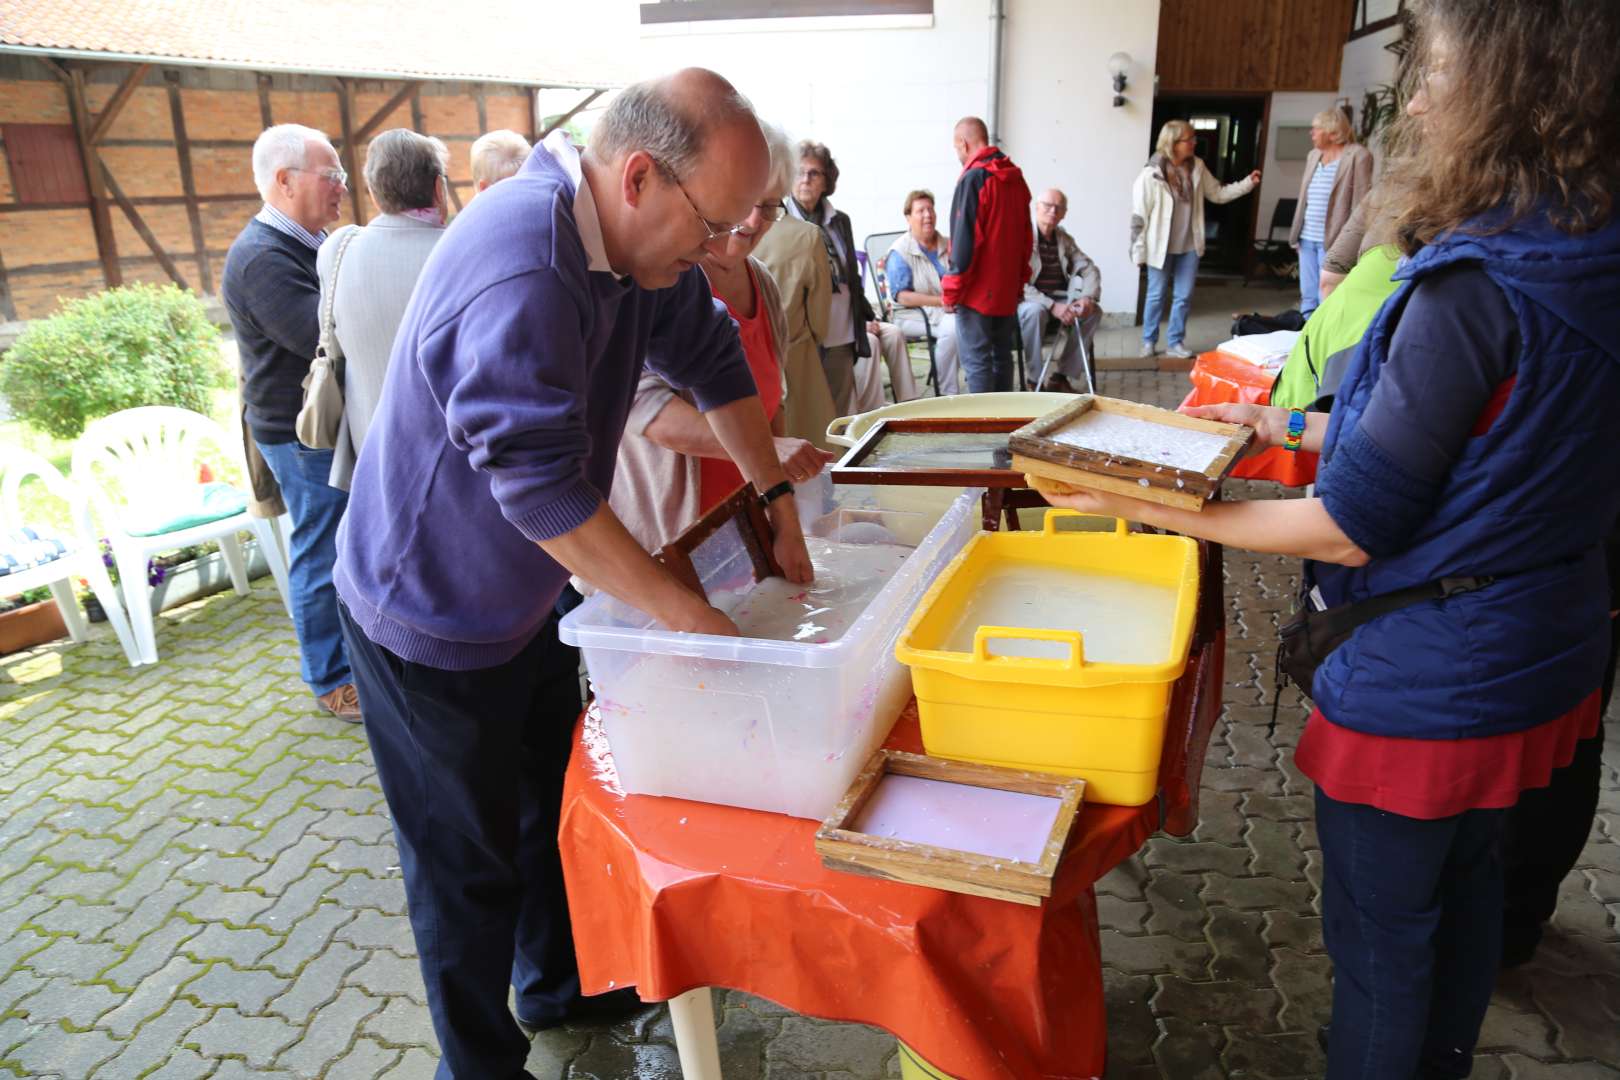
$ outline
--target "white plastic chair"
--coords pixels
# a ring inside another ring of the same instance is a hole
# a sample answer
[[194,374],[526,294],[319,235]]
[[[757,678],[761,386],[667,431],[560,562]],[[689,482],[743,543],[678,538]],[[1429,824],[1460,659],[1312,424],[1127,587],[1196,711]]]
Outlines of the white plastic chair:
[[223,518],[152,535],[135,535],[130,528],[144,528],[141,519],[195,488],[200,464],[240,460],[240,451],[217,423],[202,415],[175,407],[155,406],[126,410],[90,423],[75,446],[71,467],[76,482],[86,490],[112,547],[141,664],[157,662],[147,569],[150,555],[212,540],[218,542],[237,595],[247,595],[250,589],[245,558],[238,532],[252,532],[267,562],[284,605],[290,610],[286,563],[272,521],[252,517],[244,510]]
[[139,664],[137,650],[119,596],[107,573],[96,537],[90,529],[85,494],[44,457],[21,448],[0,448],[0,531],[8,540],[28,527],[39,531],[40,523],[27,521],[20,510],[19,493],[24,482],[36,476],[51,495],[67,503],[72,526],[65,534],[48,537],[62,544],[62,554],[0,576],[0,591],[9,595],[49,585],[72,642],[83,642],[89,629],[73,587],[74,578],[84,578],[101,606],[131,666]]

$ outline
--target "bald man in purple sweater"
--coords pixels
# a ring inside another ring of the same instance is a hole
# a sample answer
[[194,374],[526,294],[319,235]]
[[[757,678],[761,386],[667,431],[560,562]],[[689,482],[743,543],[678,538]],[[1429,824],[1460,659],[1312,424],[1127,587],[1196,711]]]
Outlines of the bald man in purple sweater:
[[[795,509],[733,322],[712,296],[696,261],[760,225],[769,154],[752,110],[727,82],[710,72],[693,69],[621,91],[583,153],[558,132],[535,149],[517,175],[485,192],[454,221],[426,264],[397,337],[381,402],[356,467],[335,577],[367,732],[394,822],[432,1019],[442,1047],[441,1080],[525,1077],[526,1032],[612,1011],[580,996],[556,840],[563,775],[579,707],[577,652],[557,641],[555,608],[571,573],[651,614],[667,628],[735,635],[731,621],[679,582],[637,545],[607,505],[617,448],[643,364],[692,394],[726,449],[767,503],[777,557],[790,579],[807,582],[812,572]],[[517,1025],[506,1007],[506,981],[516,988]]]

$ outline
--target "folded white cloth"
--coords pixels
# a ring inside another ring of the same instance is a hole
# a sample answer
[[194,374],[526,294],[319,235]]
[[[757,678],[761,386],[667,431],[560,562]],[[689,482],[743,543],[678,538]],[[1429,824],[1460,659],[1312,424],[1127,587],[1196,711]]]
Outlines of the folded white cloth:
[[1284,364],[1299,335],[1298,331],[1278,330],[1266,334],[1246,335],[1230,339],[1217,347],[1220,352],[1262,367],[1279,368]]

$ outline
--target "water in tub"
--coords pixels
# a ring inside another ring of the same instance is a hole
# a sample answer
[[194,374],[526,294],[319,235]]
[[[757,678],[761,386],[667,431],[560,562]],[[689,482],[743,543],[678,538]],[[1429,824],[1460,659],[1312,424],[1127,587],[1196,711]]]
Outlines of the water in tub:
[[[991,569],[982,579],[954,628],[942,645],[945,650],[972,653],[977,629],[982,626],[1078,630],[1086,662],[1156,665],[1169,659],[1171,631],[1178,592],[1172,586],[1050,565],[1035,566],[1012,564]],[[987,647],[991,655],[1044,658],[1066,658],[1070,651],[1066,644],[1015,638],[992,638]]]
[[[808,764],[838,765],[851,753],[864,757],[870,746],[847,747],[848,733],[876,709],[896,703],[877,700],[885,694],[890,657],[844,677],[865,683],[857,693],[831,693],[832,669],[653,654],[641,659],[600,705],[622,779],[632,789],[743,805],[770,806],[795,800],[790,786],[810,782]],[[801,586],[776,577],[757,583],[744,574],[732,589],[710,588],[710,601],[735,621],[744,637],[812,646],[838,642],[912,552],[879,524],[858,521],[846,524],[830,537],[805,537],[815,570],[815,582]],[[614,728],[633,725],[636,735],[625,739]]]

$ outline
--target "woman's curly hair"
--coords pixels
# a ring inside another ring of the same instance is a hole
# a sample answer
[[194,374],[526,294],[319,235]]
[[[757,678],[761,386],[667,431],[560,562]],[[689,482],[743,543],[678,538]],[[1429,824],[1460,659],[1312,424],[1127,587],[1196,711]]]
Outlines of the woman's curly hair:
[[1418,117],[1403,113],[1392,130],[1387,185],[1398,244],[1408,254],[1482,215],[1500,210],[1483,228],[1497,232],[1533,214],[1544,214],[1558,228],[1573,235],[1596,230],[1610,221],[1620,177],[1620,158],[1607,143],[1620,126],[1620,3],[1612,0],[1418,0],[1408,9],[1416,39],[1403,76],[1407,101],[1431,80],[1444,79],[1445,96]]

